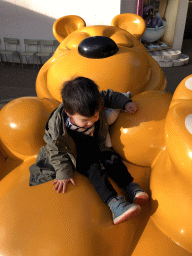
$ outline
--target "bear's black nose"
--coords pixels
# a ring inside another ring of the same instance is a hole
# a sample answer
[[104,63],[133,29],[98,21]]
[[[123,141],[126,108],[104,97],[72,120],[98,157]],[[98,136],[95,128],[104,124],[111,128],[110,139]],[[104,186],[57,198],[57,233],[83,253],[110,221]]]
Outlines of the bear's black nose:
[[107,37],[103,36],[93,36],[95,37],[90,37],[86,38],[79,44],[78,49],[79,53],[83,56],[89,58],[105,58],[113,55],[119,50],[115,42],[111,39]]

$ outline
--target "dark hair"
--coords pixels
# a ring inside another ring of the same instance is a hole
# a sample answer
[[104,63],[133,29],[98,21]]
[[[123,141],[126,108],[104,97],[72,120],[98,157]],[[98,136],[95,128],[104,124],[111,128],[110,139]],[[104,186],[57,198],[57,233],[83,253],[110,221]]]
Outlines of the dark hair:
[[100,95],[98,85],[95,84],[91,79],[83,77],[77,77],[77,78],[67,81],[63,84],[63,87],[61,93],[65,111],[69,113],[71,115],[73,115],[77,113],[80,115],[88,117],[94,116],[95,112],[100,110]]

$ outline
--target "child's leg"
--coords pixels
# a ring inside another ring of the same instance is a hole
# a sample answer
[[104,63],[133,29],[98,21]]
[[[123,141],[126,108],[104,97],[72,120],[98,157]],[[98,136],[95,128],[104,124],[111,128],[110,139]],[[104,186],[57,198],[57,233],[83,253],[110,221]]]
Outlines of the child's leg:
[[126,191],[131,201],[132,202],[141,206],[145,204],[147,201],[148,203],[149,198],[148,194],[142,190],[138,183],[130,183],[128,187],[127,186]]
[[87,176],[90,181],[93,185],[96,191],[101,198],[104,203],[108,203],[109,200],[116,197],[117,195],[117,193],[109,181],[106,174],[105,170],[102,170],[100,164],[98,163],[91,165],[88,171],[87,172]]
[[140,206],[135,204],[131,204],[127,202],[123,196],[117,197],[117,193],[109,181],[107,177],[107,175],[105,169],[102,169],[99,163],[97,164],[92,164],[87,173],[87,175],[90,181],[93,185],[96,191],[99,195],[105,204],[106,202],[112,211],[114,224],[118,224],[125,221],[134,216],[135,216],[140,213]]
[[119,155],[115,152],[114,153],[110,151],[106,151],[101,153],[101,158],[100,158],[102,163],[106,169],[108,175],[116,182],[119,187],[123,188],[128,195],[131,202],[132,203],[139,204],[140,206],[144,204],[148,201],[149,197],[140,187],[138,183],[131,183],[133,182],[133,178],[129,172],[128,172],[127,168],[123,163]]
[[133,178],[129,172],[128,172],[127,168],[122,161],[120,156],[116,152],[108,151],[102,151],[100,155],[100,160],[103,165],[106,169],[108,175],[116,182],[118,186],[124,189],[131,183],[133,182]]
[[116,198],[115,198],[109,202],[108,206],[109,206],[112,212],[113,216],[113,220],[114,224],[118,224],[124,222],[132,217],[133,217],[139,214],[141,210],[140,206],[136,204],[130,204],[125,200],[124,196],[120,196]]

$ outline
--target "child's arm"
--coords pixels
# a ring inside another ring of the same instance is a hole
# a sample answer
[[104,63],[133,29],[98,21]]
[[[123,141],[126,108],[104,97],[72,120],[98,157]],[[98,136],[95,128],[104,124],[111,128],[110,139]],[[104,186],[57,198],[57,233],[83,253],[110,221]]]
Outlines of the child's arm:
[[66,192],[68,183],[70,182],[75,186],[76,184],[74,179],[72,178],[68,179],[60,180],[56,180],[51,184],[54,185],[56,184],[55,188],[53,189],[58,191],[56,192],[59,193],[60,193],[62,190],[64,194]]
[[56,183],[55,189],[58,193],[63,190],[64,194],[70,181],[75,186],[75,182],[73,178],[75,169],[75,150],[71,150],[76,147],[73,140],[69,138],[64,138],[63,123],[63,104],[60,104],[59,107],[52,112],[46,124],[45,129],[45,133],[43,138],[46,143],[45,149],[46,153],[45,157],[50,165],[52,165],[56,175],[55,180],[53,183],[54,186]]
[[62,190],[64,194],[65,193],[68,185],[70,182],[74,185],[76,185],[75,181],[73,177],[74,173],[74,168],[68,154],[64,151],[66,150],[60,151],[62,150],[50,150],[50,145],[46,145],[49,149],[49,153],[51,162],[56,172],[56,178],[52,185],[56,185],[55,186],[54,190],[57,190],[57,193],[60,193]]
[[109,108],[125,110],[125,105],[130,102],[132,102],[132,100],[126,94],[126,97],[123,93],[117,92],[112,91],[114,90],[109,89],[106,91],[102,91],[100,92],[102,101],[104,102],[104,108]]
[[133,102],[130,102],[126,103],[125,107],[124,105],[125,111],[127,111],[129,113],[135,113],[137,111],[137,107],[135,103]]

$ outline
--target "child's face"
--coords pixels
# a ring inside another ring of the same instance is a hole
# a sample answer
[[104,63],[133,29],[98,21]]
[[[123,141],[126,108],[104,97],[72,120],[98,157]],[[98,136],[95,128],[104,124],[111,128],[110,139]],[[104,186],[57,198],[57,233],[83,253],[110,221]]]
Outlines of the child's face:
[[70,121],[74,124],[80,127],[85,128],[90,128],[97,120],[98,122],[99,116],[99,112],[101,111],[97,111],[96,113],[95,111],[95,115],[91,117],[87,117],[80,115],[77,113],[73,115],[69,115],[68,113],[66,114],[70,117]]

